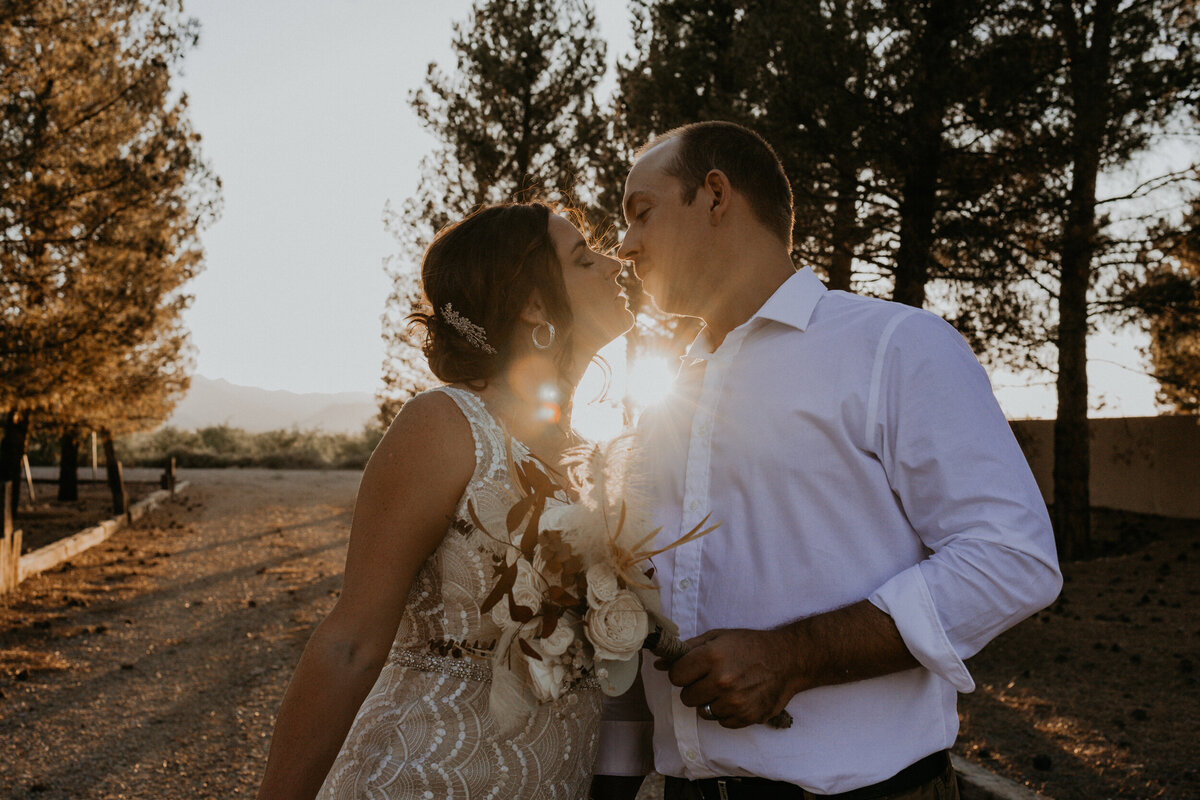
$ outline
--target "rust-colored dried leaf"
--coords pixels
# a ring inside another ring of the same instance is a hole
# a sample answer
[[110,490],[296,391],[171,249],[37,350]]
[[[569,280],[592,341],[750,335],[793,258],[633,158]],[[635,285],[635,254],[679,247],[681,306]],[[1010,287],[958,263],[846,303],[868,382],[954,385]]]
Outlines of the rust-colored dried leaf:
[[518,637],[517,640],[521,651],[531,658],[541,661],[543,660],[542,656],[528,644],[525,640]]
[[510,593],[508,599],[510,615],[514,621],[523,624],[533,619],[534,615],[534,610],[517,604]]
[[497,583],[481,605],[480,609],[482,613],[487,613],[498,603],[500,599],[510,592],[515,582],[517,575],[517,567],[515,563],[505,568],[501,573]]
[[576,597],[564,588],[560,586],[551,586],[547,593],[550,600],[562,607],[570,607],[576,605],[579,601]]
[[507,531],[511,535],[520,525],[522,521],[528,513],[534,501],[533,496],[525,496],[512,506],[507,515],[506,520]]
[[539,498],[534,505],[527,526],[520,543],[520,549],[522,553],[528,560],[532,561],[537,542],[538,534],[538,525],[540,521],[540,517],[544,508],[544,502]]
[[472,521],[477,528],[487,534],[489,533],[486,528],[480,520],[474,507],[472,500],[468,500],[467,505],[468,513],[472,520]]

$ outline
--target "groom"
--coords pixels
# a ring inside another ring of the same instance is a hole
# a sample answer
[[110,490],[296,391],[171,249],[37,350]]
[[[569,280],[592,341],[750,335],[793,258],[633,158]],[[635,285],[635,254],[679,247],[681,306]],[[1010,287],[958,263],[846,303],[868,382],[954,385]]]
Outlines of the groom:
[[[760,136],[731,122],[703,122],[670,131],[642,149],[627,179],[623,204],[628,226],[619,255],[634,262],[647,291],[663,311],[702,318],[706,326],[685,355],[672,398],[646,413],[641,423],[663,543],[672,541],[708,514],[722,526],[708,536],[655,557],[664,608],[694,649],[669,667],[647,663],[641,671],[652,722],[653,766],[667,777],[666,798],[957,797],[947,753],[957,734],[956,692],[975,687],[964,661],[993,637],[1053,601],[1061,586],[1051,528],[1042,498],[983,371],[961,336],[934,314],[906,306],[828,290],[809,268],[796,271],[791,260],[792,195],[778,158]],[[650,763],[637,746],[638,716],[616,709],[603,732],[597,774],[643,775]],[[598,777],[595,795],[634,790],[641,780]],[[796,723],[785,731],[760,724],[786,707]]]

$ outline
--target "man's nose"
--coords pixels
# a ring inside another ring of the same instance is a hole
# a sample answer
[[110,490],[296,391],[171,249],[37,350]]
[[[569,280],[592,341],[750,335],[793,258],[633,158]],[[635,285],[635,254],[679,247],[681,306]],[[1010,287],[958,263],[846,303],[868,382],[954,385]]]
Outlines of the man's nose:
[[638,251],[635,238],[627,233],[622,239],[617,251],[617,258],[621,260],[629,260],[635,258]]

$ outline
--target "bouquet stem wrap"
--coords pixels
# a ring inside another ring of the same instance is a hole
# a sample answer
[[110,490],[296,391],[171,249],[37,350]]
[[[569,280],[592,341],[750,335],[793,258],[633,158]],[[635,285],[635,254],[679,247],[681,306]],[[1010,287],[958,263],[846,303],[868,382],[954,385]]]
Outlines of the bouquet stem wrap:
[[[677,635],[660,627],[656,627],[645,640],[644,647],[656,656],[669,663],[673,663],[688,653],[690,649]],[[765,724],[776,729],[786,729],[791,727],[794,720],[786,709],[768,719]]]

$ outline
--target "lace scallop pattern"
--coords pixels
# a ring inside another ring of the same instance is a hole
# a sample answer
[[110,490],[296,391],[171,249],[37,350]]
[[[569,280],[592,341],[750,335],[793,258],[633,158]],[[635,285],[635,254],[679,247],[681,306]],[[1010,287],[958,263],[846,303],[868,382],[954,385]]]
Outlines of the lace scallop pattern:
[[413,583],[392,652],[358,714],[318,796],[319,800],[500,799],[576,800],[587,796],[596,748],[602,695],[595,687],[571,692],[554,703],[540,706],[520,733],[501,739],[488,710],[490,686],[486,657],[499,632],[479,606],[493,582],[492,559],[499,545],[470,523],[466,504],[511,503],[515,495],[508,473],[506,442],[511,441],[515,457],[529,454],[522,443],[509,439],[475,393],[446,385],[433,390],[449,394],[469,421],[475,444],[475,469],[458,508],[458,514],[436,552],[424,563]]

